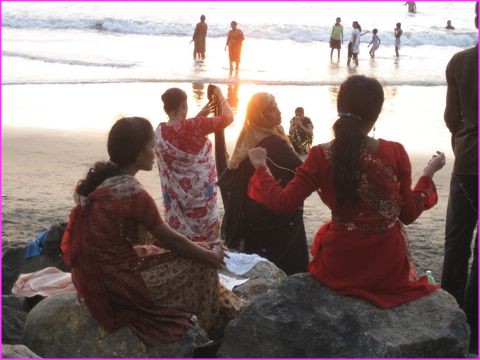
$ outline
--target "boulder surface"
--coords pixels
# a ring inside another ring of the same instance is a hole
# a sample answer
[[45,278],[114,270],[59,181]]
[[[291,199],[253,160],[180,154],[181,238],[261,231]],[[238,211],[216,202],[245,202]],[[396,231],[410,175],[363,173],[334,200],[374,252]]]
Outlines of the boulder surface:
[[127,326],[112,333],[107,333],[92,317],[84,304],[77,301],[76,294],[69,293],[56,295],[47,298],[34,307],[27,316],[23,337],[23,344],[41,357],[54,358],[103,358],[132,357],[141,358],[146,357],[159,358],[168,357],[172,358],[181,357],[191,357],[193,353],[193,348],[206,343],[208,339],[204,331],[196,326],[191,327],[179,342],[152,347],[146,346]]
[[367,301],[357,298],[339,295],[321,284],[307,274],[298,274],[285,278],[277,288],[256,298],[237,319],[231,321],[226,330],[223,343],[217,354],[220,357],[242,358],[253,357],[285,357],[289,358],[306,357],[331,358],[338,357],[367,357],[371,358],[390,357],[466,357],[468,348],[469,330],[465,315],[458,306],[454,298],[441,289],[418,300],[387,310],[382,310]]

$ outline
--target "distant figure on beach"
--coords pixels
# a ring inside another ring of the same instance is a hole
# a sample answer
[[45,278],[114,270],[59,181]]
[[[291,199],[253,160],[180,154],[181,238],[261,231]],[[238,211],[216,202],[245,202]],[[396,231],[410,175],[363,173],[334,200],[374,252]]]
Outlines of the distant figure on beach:
[[336,22],[332,27],[331,35],[330,38],[330,42],[329,40],[331,51],[330,58],[332,61],[333,53],[334,49],[337,49],[337,59],[339,62],[340,56],[340,52],[341,46],[343,43],[343,27],[340,23],[342,18],[338,17],[336,18]]
[[[247,197],[247,185],[254,170],[248,158],[248,150],[259,145],[267,150],[269,159],[268,166],[273,176],[284,186],[292,179],[295,169],[303,163],[295,152],[281,126],[281,115],[276,102],[274,96],[268,93],[258,93],[253,95],[247,107],[246,118],[227,168],[223,170],[218,182],[223,198],[225,213],[222,224],[222,233],[228,247],[247,253],[255,253],[270,260],[289,275],[307,271],[308,253],[303,217],[303,206],[298,207],[281,216],[275,214],[260,204]],[[219,155],[227,158],[225,143]],[[222,159],[216,157],[217,163],[222,163]]]
[[204,244],[196,244],[169,227],[162,219],[154,200],[135,177],[138,171],[151,171],[155,160],[154,146],[155,136],[151,123],[143,118],[131,117],[118,120],[109,131],[107,146],[110,160],[106,162],[96,162],[84,178],[78,182],[75,191],[76,206],[72,209],[61,245],[64,262],[71,271],[78,296],[83,300],[94,319],[109,332],[128,326],[148,347],[179,341],[192,325],[192,314],[196,315],[199,325],[212,337],[218,337],[230,319],[238,315],[243,302],[219,283],[217,269],[223,265],[224,249],[220,241]]
[[237,22],[232,20],[231,25],[231,29],[228,34],[225,49],[226,50],[228,46],[229,51],[230,73],[230,77],[233,72],[233,63],[235,63],[235,69],[238,74],[241,55],[241,51],[243,42],[245,38],[243,32],[237,28]]
[[348,45],[348,51],[347,66],[351,66],[350,65],[352,58],[357,66],[358,66],[358,55],[360,51],[360,36],[361,36],[369,32],[368,30],[363,33],[361,33],[361,28],[360,24],[356,21],[353,21],[352,25],[353,29],[351,36],[351,39]]
[[451,20],[447,20],[447,24],[445,28],[445,29],[449,30],[453,30],[456,28],[451,25]]
[[401,37],[403,33],[403,31],[401,28],[401,23],[397,23],[395,28],[394,29],[395,45],[395,49],[396,57],[399,57],[399,51],[401,44]]
[[304,116],[304,111],[303,107],[297,107],[295,110],[295,115],[290,121],[289,134],[289,138],[294,148],[297,153],[302,155],[307,154],[312,144],[313,140],[313,124],[309,117]]
[[372,46],[369,52],[370,55],[372,59],[375,58],[375,52],[379,47],[381,43],[381,41],[378,35],[378,29],[373,29],[372,33],[373,33],[371,41],[368,45],[369,47]]
[[416,3],[412,1],[408,1],[410,2],[406,2],[405,5],[408,5],[408,12],[411,13],[416,13]]
[[349,77],[340,87],[337,99],[338,120],[333,124],[334,140],[312,147],[304,163],[296,169],[294,178],[283,188],[267,170],[267,157],[272,155],[260,147],[249,150],[249,157],[255,171],[249,182],[248,196],[270,209],[279,216],[296,210],[312,192],[317,191],[325,204],[331,209],[332,219],[324,224],[317,232],[311,250],[314,259],[308,265],[308,272],[321,283],[343,295],[363,298],[383,309],[391,308],[427,295],[436,290],[439,286],[429,284],[426,277],[416,278],[414,264],[409,251],[404,225],[413,223],[424,211],[437,204],[438,197],[432,176],[445,165],[445,155],[437,152],[428,163],[414,189],[411,189],[412,171],[408,154],[400,143],[369,137],[368,134],[374,126],[382,108],[384,93],[381,84],[375,79],[359,75]]
[[161,182],[166,221],[172,228],[193,241],[212,241],[218,239],[220,232],[220,224],[217,206],[217,176],[212,153],[212,144],[207,135],[220,130],[233,123],[233,113],[219,88],[215,87],[214,92],[219,104],[219,116],[206,117],[213,110],[210,102],[193,118],[187,118],[188,107],[186,93],[178,88],[168,89],[162,96],[165,111],[168,116],[168,122],[162,122],[157,126],[155,149]]
[[[447,91],[444,119],[446,124],[452,135],[452,144],[455,160],[450,185],[450,191],[446,217],[444,262],[441,283],[442,288],[454,296],[460,306],[465,311],[471,332],[470,343],[470,352],[478,355],[478,227],[478,173],[478,43],[475,47],[456,53],[449,62],[446,69]],[[478,2],[475,4],[475,25],[478,29]],[[474,242],[473,257],[469,275],[469,261],[472,255],[471,248],[472,238]]]
[[206,36],[208,27],[205,21],[206,19],[205,15],[201,15],[199,24],[197,23],[192,39],[194,43],[194,47],[193,56],[194,60],[205,60],[206,44]]
[[228,85],[227,94],[227,101],[233,109],[236,109],[238,105],[238,101],[239,99],[238,94],[239,86],[237,82],[236,84],[230,85]]

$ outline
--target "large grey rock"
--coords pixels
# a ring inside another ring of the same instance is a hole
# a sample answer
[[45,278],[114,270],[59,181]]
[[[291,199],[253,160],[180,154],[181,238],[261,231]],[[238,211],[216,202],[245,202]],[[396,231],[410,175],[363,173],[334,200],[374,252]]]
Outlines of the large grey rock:
[[23,343],[42,357],[55,358],[88,358],[93,357],[102,358],[133,357],[137,358],[148,357],[158,358],[169,357],[191,357],[193,348],[208,341],[205,332],[196,326],[192,327],[179,342],[153,347],[148,347],[126,327],[109,334],[93,319],[85,306],[77,301],[76,294],[59,294],[47,298],[34,307],[28,315],[24,330]]
[[23,303],[22,299],[14,296],[2,296],[2,344],[21,344],[22,342],[23,330],[26,319],[27,314],[23,309]]
[[466,357],[468,347],[469,331],[465,316],[456,303],[453,297],[442,290],[437,290],[433,294],[389,310],[382,310],[364,300],[339,295],[319,283],[307,274],[298,274],[286,278],[276,289],[258,297],[247,307],[240,317],[230,322],[226,330],[224,341],[217,354],[220,357],[347,357]]
[[258,263],[249,271],[241,276],[232,273],[227,270],[222,270],[222,273],[228,276],[236,278],[250,278],[247,282],[234,288],[233,292],[241,298],[250,302],[258,296],[267,292],[272,289],[276,288],[286,276],[284,272],[271,262],[265,262],[263,261]]
[[25,346],[23,345],[14,345],[2,344],[2,358],[41,358]]

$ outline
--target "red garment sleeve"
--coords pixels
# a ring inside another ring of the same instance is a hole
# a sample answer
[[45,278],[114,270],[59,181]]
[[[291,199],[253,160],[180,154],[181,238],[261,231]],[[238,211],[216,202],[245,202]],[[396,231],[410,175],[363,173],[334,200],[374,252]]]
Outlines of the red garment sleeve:
[[431,208],[437,203],[438,197],[435,185],[432,179],[427,176],[420,177],[414,189],[411,189],[412,182],[411,173],[411,164],[408,156],[405,150],[401,144],[398,144],[400,156],[399,165],[399,170],[400,194],[403,200],[403,204],[399,219],[406,225],[413,223],[422,213],[422,212]]
[[190,133],[197,137],[203,137],[220,130],[224,128],[228,125],[226,116],[222,115],[212,117],[197,117],[185,122],[189,127],[189,133]]
[[265,167],[258,167],[250,179],[248,189],[248,196],[254,200],[264,205],[278,215],[288,214],[294,212],[303,201],[315,190],[319,187],[320,175],[318,159],[315,151],[310,151],[308,156],[304,163],[296,170],[294,178],[283,188],[270,174]]
[[157,206],[153,198],[144,189],[138,193],[127,198],[124,202],[122,210],[124,216],[135,220],[144,226],[151,234],[157,227],[163,223],[163,219],[161,217]]

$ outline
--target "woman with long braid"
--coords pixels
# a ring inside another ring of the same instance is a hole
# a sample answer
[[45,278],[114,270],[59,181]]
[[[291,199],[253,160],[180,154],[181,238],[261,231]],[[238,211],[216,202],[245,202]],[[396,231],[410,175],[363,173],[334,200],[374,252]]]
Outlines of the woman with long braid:
[[381,308],[390,308],[426,295],[436,290],[439,286],[428,284],[426,277],[417,280],[403,224],[408,225],[420,216],[422,212],[434,206],[438,199],[432,176],[446,164],[444,154],[437,152],[428,163],[415,188],[411,189],[411,164],[404,148],[400,143],[368,137],[381,111],[384,99],[383,88],[377,80],[363,76],[352,76],[341,84],[337,100],[338,119],[333,126],[334,141],[313,147],[303,165],[297,169],[294,179],[283,189],[267,171],[265,150],[260,148],[251,149],[248,156],[256,170],[250,180],[248,192],[249,197],[263,204],[278,214],[290,213],[314,191],[318,190],[322,200],[331,210],[332,218],[318,230],[311,250],[313,259],[308,266],[309,273],[320,282],[341,294],[359,297],[370,301]]

